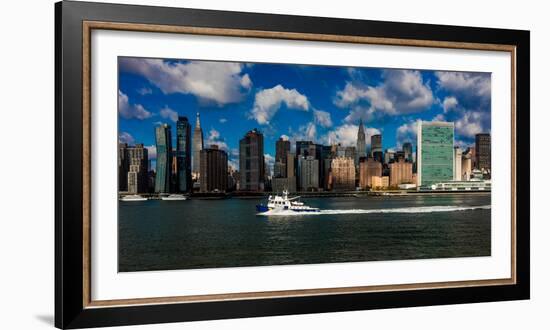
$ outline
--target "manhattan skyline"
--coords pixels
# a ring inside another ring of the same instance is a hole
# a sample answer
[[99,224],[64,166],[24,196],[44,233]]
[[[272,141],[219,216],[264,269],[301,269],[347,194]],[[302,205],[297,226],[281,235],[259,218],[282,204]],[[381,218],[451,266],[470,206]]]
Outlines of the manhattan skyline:
[[155,126],[166,123],[174,127],[178,116],[186,116],[192,124],[198,111],[204,135],[204,147],[216,144],[228,153],[230,166],[238,166],[239,140],[245,132],[255,127],[263,132],[266,160],[271,166],[275,155],[275,141],[282,136],[294,143],[298,140],[307,140],[324,144],[356,145],[359,120],[364,122],[367,150],[373,134],[383,134],[382,149],[400,149],[406,141],[416,147],[416,120],[433,121],[451,121],[455,123],[456,145],[471,146],[477,133],[490,133],[491,99],[490,74],[459,72],[297,65],[291,64],[245,63],[149,59],[120,57],[119,62],[119,141],[130,144],[142,143],[148,148],[151,160],[156,158],[154,135]]

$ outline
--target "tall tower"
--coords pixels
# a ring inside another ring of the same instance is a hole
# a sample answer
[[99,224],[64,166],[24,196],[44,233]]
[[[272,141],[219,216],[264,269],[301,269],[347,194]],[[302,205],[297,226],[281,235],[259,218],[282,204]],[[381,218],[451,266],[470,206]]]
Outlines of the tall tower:
[[187,192],[192,188],[191,175],[191,146],[190,142],[191,130],[191,126],[187,117],[183,117],[179,116],[176,125],[176,132],[177,136],[176,143],[176,157],[177,179],[176,190],[179,192]]
[[155,132],[157,155],[156,166],[155,189],[155,193],[169,193],[170,191],[171,174],[172,164],[172,149],[171,126],[166,124],[156,126]]
[[475,134],[475,153],[477,161],[476,164],[478,169],[484,171],[490,171],[491,167],[491,138],[490,134],[484,133],[486,134]]
[[264,175],[265,171],[263,135],[259,130],[253,129],[247,133],[239,142],[239,162],[241,179],[240,190],[249,191],[264,191]]
[[378,134],[371,136],[371,154],[374,159],[380,162],[384,162],[384,156],[382,150],[382,135]]
[[192,166],[192,176],[198,179],[200,176],[200,153],[203,148],[203,133],[202,129],[200,125],[200,115],[197,111],[196,124],[193,134],[192,149],[193,149]]
[[449,181],[453,179],[455,154],[454,147],[454,122],[427,122],[419,120],[417,134],[417,182],[418,186],[424,186],[428,187],[439,182]]
[[359,160],[364,157],[366,157],[366,140],[365,133],[362,121],[362,118],[359,123],[359,126],[357,138],[357,155],[356,164],[359,164]]

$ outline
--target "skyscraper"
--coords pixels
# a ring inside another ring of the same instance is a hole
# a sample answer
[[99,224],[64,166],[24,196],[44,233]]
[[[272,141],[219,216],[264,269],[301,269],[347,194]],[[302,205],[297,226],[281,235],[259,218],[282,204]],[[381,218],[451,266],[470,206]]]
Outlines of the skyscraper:
[[118,191],[128,191],[128,179],[129,163],[127,153],[127,149],[128,145],[125,143],[119,143],[118,158]]
[[364,157],[366,157],[366,138],[362,120],[360,120],[359,125],[359,127],[357,137],[357,147],[356,164],[359,164],[359,160]]
[[382,146],[382,135],[378,134],[371,136],[371,154],[374,159],[380,162],[384,161],[383,157]]
[[345,157],[337,157],[331,160],[331,167],[332,189],[335,190],[355,190],[355,167],[353,158]]
[[226,191],[228,184],[228,157],[226,152],[219,149],[217,145],[211,145],[210,148],[201,149],[200,170],[200,176],[201,180],[200,189],[201,192],[209,192],[217,190],[220,191]]
[[360,162],[360,188],[365,189],[368,187],[372,187],[372,177],[377,176],[382,176],[382,163],[379,162],[370,157],[368,158],[362,158]]
[[477,169],[490,172],[491,166],[491,138],[490,134],[476,134],[475,139],[475,155],[477,160],[476,165]]
[[399,158],[399,159],[389,165],[390,169],[389,186],[396,187],[401,184],[408,183],[413,183],[412,174],[412,163],[406,162],[403,158]]
[[143,144],[136,144],[135,146],[131,146],[126,148],[126,152],[129,168],[127,175],[127,182],[128,192],[134,194],[147,192],[148,188],[148,151]]
[[172,157],[171,153],[172,149],[171,126],[167,124],[163,124],[155,127],[155,132],[157,155],[156,165],[155,188],[155,193],[170,193],[170,187],[172,163]]
[[191,173],[191,146],[190,142],[191,130],[191,126],[187,118],[188,117],[178,117],[178,120],[176,124],[176,132],[177,136],[176,145],[176,165],[177,175],[176,190],[180,192],[187,192],[192,188]]
[[319,160],[312,156],[300,156],[298,160],[300,171],[300,184],[301,190],[306,191],[317,190],[319,187]]
[[288,158],[287,156],[290,151],[290,141],[280,138],[276,142],[276,151],[274,167],[274,172],[273,176],[276,178],[287,178],[287,164]]
[[265,177],[264,172],[265,168],[264,159],[264,152],[263,135],[258,129],[253,129],[245,134],[245,136],[239,142],[239,164],[241,179],[240,190],[249,191],[264,191],[264,181]]
[[403,145],[403,151],[405,160],[411,163],[413,162],[413,150],[412,143],[408,142],[405,142]]
[[417,148],[417,178],[418,186],[427,186],[444,181],[448,181],[453,179],[454,157],[454,123],[450,122],[426,122],[418,120]]
[[200,176],[200,151],[204,148],[203,141],[203,133],[202,129],[200,125],[200,115],[197,111],[196,121],[196,125],[193,132],[192,149],[193,154],[192,161],[192,173],[193,177],[198,179]]
[[276,142],[276,149],[275,162],[280,162],[284,163],[286,168],[287,157],[288,152],[289,153],[291,148],[290,141],[279,138]]
[[453,180],[457,181],[461,181],[463,176],[462,169],[462,151],[459,146],[455,146],[454,153],[454,167],[453,172],[454,172],[453,176]]

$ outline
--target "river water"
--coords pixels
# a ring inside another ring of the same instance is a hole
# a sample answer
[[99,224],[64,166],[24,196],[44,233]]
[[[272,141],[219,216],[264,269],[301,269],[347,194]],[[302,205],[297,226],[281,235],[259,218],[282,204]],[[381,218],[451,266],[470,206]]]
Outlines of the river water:
[[355,198],[351,197],[335,197],[309,198],[301,200],[307,205],[323,209],[319,214],[262,216],[256,214],[255,205],[263,201],[259,199],[243,199],[171,201],[151,200],[140,202],[119,202],[119,272],[138,271],[301,264],[460,257],[487,256],[491,255],[491,224],[490,195],[465,195],[391,196]]

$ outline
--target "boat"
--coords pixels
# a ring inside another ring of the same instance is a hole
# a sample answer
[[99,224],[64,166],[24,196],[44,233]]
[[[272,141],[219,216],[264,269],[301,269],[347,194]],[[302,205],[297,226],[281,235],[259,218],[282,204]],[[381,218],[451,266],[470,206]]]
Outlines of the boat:
[[135,195],[130,195],[122,196],[120,199],[120,201],[130,202],[143,201],[147,201],[147,198],[140,195],[133,194]]
[[260,204],[256,205],[256,209],[258,214],[262,214],[267,215],[280,213],[285,214],[294,214],[305,213],[320,212],[320,208],[314,208],[306,205],[302,202],[298,201],[301,196],[297,196],[289,198],[288,195],[289,194],[287,190],[282,191],[282,196],[276,195],[275,196],[269,195],[267,204]]
[[183,195],[177,194],[172,194],[170,195],[161,197],[162,200],[167,201],[182,201],[187,200],[187,197]]

